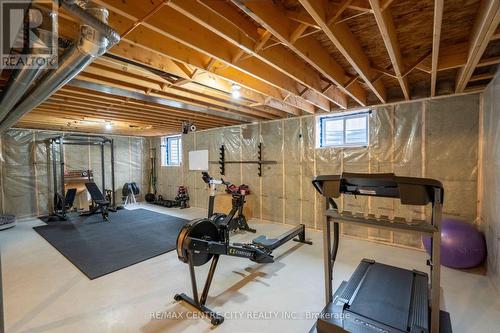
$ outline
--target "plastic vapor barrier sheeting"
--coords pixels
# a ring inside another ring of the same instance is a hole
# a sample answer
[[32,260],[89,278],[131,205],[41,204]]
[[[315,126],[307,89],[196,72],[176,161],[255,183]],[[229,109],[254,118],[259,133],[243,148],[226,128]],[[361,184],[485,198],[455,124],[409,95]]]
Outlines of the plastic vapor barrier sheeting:
[[[183,135],[183,154],[187,157],[190,150],[209,149],[209,171],[213,177],[226,179],[235,184],[245,183],[249,185],[253,194],[259,199],[252,206],[253,215],[262,219],[295,225],[301,223],[307,226],[320,229],[323,223],[324,199],[316,193],[311,183],[313,176],[324,174],[339,174],[343,172],[380,173],[392,172],[399,176],[409,176],[435,178],[443,182],[445,189],[444,215],[465,220],[474,223],[477,211],[477,181],[479,94],[429,100],[373,108],[369,118],[369,146],[353,148],[316,148],[316,117],[312,116],[271,121],[202,131]],[[359,197],[347,197],[339,200],[341,209],[382,215],[403,217],[409,220],[427,218],[431,209],[403,206],[391,199]],[[186,157],[181,177],[176,173],[174,177],[162,176],[170,185],[162,184],[160,192],[165,191],[171,186],[186,185],[190,192],[193,206],[207,208],[208,188],[202,181],[200,172],[188,170]],[[342,233],[351,236],[413,247],[421,247],[421,238],[408,234],[345,225]],[[262,144],[262,159],[276,163],[263,165],[261,178],[256,164],[225,164],[225,175],[221,175],[218,163],[221,145],[225,146],[225,161],[257,161],[258,143]],[[162,168],[161,174],[176,172],[170,168]]]
[[482,123],[483,122],[483,154],[482,171],[483,185],[482,189],[481,208],[483,222],[482,226],[485,233],[488,251],[488,273],[497,289],[500,290],[500,215],[500,77],[497,75],[484,94]]
[[[19,218],[44,215],[52,211],[54,194],[53,183],[52,156],[47,139],[64,134],[59,132],[13,129],[3,134],[1,142],[1,182],[3,194],[2,213],[14,214]],[[115,153],[115,172],[116,202],[121,203],[121,189],[124,183],[134,181],[142,188],[147,187],[148,158],[144,158],[143,152],[149,150],[148,141],[144,138],[109,136],[114,139]],[[66,170],[92,170],[96,184],[102,189],[101,151],[99,146],[72,145],[66,144],[64,148],[65,166]],[[109,145],[105,145],[105,183],[104,188],[111,189],[111,153]],[[88,206],[88,198],[86,192],[79,192],[74,205]],[[59,160],[59,145],[57,145],[57,166],[56,171],[59,182],[60,173]],[[57,192],[61,190],[58,184]]]

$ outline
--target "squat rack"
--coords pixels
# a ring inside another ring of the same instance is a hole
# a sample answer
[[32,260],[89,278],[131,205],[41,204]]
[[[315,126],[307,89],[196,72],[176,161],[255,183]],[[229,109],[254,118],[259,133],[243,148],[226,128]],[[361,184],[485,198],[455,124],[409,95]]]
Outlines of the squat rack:
[[[111,156],[111,176],[112,198],[112,208],[116,207],[115,192],[115,181],[114,158],[114,140],[105,136],[78,134],[69,134],[50,138],[48,139],[51,149],[53,172],[54,192],[57,192],[58,185],[57,168],[57,146],[59,146],[60,190],[64,202],[65,198],[65,179],[64,172],[65,168],[64,147],[66,145],[95,146],[100,146],[101,166],[101,174],[102,190],[104,193],[105,181],[105,155],[104,151],[105,145],[109,144]],[[66,212],[66,206],[63,203],[62,208],[62,212],[64,216]]]

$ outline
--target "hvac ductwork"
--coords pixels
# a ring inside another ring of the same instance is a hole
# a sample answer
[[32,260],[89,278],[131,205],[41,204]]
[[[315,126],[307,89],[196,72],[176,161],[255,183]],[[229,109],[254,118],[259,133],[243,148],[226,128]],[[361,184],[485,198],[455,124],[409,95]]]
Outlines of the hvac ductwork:
[[89,13],[89,10],[85,10],[81,7],[76,4],[75,1],[67,0],[61,0],[61,5],[65,10],[72,14],[86,24],[90,26],[108,39],[110,47],[119,42],[121,37],[116,31],[106,24],[107,22],[107,10],[106,13],[106,19],[104,20],[96,17],[93,13]]
[[[51,70],[41,77],[36,87],[13,109],[7,115],[0,124],[0,132],[5,131],[17,122],[23,115],[37,107],[78,74],[96,58],[106,52],[109,48],[120,40],[119,34],[107,25],[108,11],[102,8],[92,8],[85,10],[75,4],[71,1],[62,1],[60,5],[79,18],[83,23],[80,29],[80,37],[64,53],[59,60],[59,64],[57,69]],[[9,86],[9,90],[21,87],[18,83],[17,86]],[[26,81],[22,84],[26,87]],[[28,73],[22,75],[28,76]]]
[[[29,67],[23,67],[25,68],[18,69],[13,72],[0,102],[0,121],[5,118],[11,109],[16,105],[26,92],[34,81],[43,71],[44,67],[33,68]],[[45,44],[52,43],[57,43],[57,39],[54,40],[52,35],[50,35],[41,29],[39,37]],[[52,25],[57,27],[57,13],[50,13],[52,21]],[[33,48],[33,52],[37,52],[40,48]]]

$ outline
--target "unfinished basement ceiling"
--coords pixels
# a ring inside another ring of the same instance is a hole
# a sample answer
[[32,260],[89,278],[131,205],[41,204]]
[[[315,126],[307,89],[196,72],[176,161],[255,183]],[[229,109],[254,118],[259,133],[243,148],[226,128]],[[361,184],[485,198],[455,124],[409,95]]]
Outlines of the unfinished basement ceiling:
[[[114,133],[151,136],[180,132],[182,121],[194,123],[200,129],[327,112],[447,94],[480,91],[489,83],[500,60],[500,33],[496,32],[500,15],[499,2],[491,0],[418,0],[352,0],[330,1],[302,0],[227,0],[152,0],[144,1],[98,0],[94,4],[109,9],[109,25],[121,34],[122,40],[49,99],[19,121],[16,127],[95,132],[104,132],[103,123],[112,122]],[[61,8],[59,18],[59,36],[71,42],[78,35],[79,23]],[[241,86],[239,99],[232,96],[235,84]],[[2,73],[0,84],[5,85],[9,73]]]

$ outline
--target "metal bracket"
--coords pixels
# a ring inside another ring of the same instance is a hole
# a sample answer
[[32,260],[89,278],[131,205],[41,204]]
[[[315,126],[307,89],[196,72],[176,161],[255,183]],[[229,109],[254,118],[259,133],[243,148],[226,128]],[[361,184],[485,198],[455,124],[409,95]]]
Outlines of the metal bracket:
[[221,145],[219,149],[219,161],[210,161],[210,163],[215,164],[219,164],[220,170],[220,175],[225,175],[225,164],[258,164],[258,176],[262,178],[262,165],[267,164],[277,164],[277,161],[270,161],[262,160],[263,145],[260,142],[258,145],[258,160],[251,160],[229,161],[225,161],[225,146]]

